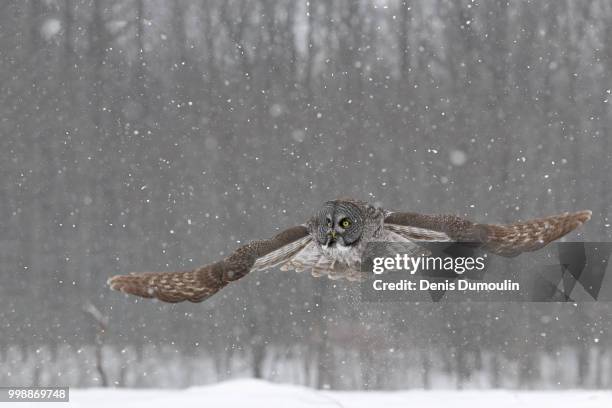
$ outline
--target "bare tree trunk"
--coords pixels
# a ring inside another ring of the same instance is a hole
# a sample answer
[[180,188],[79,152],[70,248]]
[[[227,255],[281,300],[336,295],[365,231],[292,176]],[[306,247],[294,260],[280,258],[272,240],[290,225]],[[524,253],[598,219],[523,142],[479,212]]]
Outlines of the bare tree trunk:
[[134,79],[137,99],[139,102],[142,109],[141,117],[146,119],[148,117],[149,105],[147,97],[146,74],[145,43],[144,44],[145,28],[145,11],[144,0],[136,0],[136,36],[137,58],[136,67],[134,75]]
[[431,360],[430,353],[429,349],[425,349],[421,354],[421,369],[423,389],[427,390],[431,389]]
[[84,312],[91,317],[97,326],[95,338],[95,349],[96,369],[98,372],[100,379],[100,383],[102,387],[108,387],[109,385],[108,377],[104,365],[103,353],[104,341],[104,336],[108,326],[108,318],[101,313],[93,304],[89,303],[83,307]]
[[594,384],[597,389],[602,389],[604,386],[604,364],[606,352],[604,347],[598,346],[595,351],[596,351],[595,372],[595,384]]
[[252,355],[252,362],[253,378],[264,379],[263,370],[263,364],[265,360],[266,354],[266,347],[262,339],[259,341],[255,341],[251,343]]
[[491,381],[491,388],[501,388],[501,375],[500,359],[498,353],[495,351],[493,351],[490,362],[491,366],[491,371],[490,375]]
[[92,69],[92,79],[91,77],[92,91],[91,97],[92,101],[91,106],[92,121],[96,132],[100,135],[103,133],[102,124],[103,86],[103,74],[104,62],[108,45],[108,35],[106,31],[103,13],[103,5],[102,0],[93,0],[93,8],[90,26],[88,31],[89,35],[89,57],[91,61]]
[[467,358],[466,354],[465,349],[462,345],[459,345],[454,348],[455,365],[456,383],[456,388],[460,390],[464,389],[465,381],[468,377],[468,373]]
[[333,384],[332,372],[333,368],[333,355],[330,349],[325,302],[325,298],[327,289],[327,283],[322,279],[317,279],[317,283],[313,298],[313,326],[315,353],[317,361],[317,377],[315,386],[319,389],[331,388]]
[[585,338],[580,338],[577,352],[576,356],[577,360],[577,379],[576,383],[578,388],[582,388],[586,386],[589,373],[590,369],[590,362],[589,349],[586,343],[589,341]]

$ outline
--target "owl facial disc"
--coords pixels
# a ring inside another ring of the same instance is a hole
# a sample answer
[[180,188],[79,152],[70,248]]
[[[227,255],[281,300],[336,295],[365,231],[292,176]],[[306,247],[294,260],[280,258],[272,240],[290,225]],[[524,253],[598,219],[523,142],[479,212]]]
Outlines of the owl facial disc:
[[329,201],[322,206],[316,218],[316,236],[319,243],[325,248],[342,247],[350,246],[359,241],[362,232],[363,218],[362,209],[356,205],[352,203],[344,201]]

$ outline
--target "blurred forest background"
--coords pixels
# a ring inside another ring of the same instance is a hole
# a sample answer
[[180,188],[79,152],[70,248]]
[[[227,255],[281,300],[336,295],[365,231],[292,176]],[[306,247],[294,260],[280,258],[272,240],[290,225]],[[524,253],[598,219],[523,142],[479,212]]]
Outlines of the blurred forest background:
[[0,17],[0,220],[0,385],[180,387],[244,375],[335,389],[388,389],[453,387],[566,388],[612,387],[611,304],[419,304],[359,302],[359,286],[276,271],[252,274],[202,304],[169,305],[127,297],[107,290],[106,278],[127,271],[188,269],[223,256],[240,242],[273,235],[278,229],[303,222],[321,202],[346,194],[395,209],[462,214],[478,221],[500,222],[577,209],[593,209],[593,220],[571,239],[610,241],[611,164],[612,4],[608,1],[337,0],[333,1],[211,0],[4,0]]

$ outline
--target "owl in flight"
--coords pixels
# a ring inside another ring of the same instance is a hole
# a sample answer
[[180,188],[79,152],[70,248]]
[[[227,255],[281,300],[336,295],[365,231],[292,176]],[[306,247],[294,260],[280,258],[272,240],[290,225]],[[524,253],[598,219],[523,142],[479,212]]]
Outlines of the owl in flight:
[[361,270],[361,259],[368,242],[407,242],[411,243],[439,241],[472,242],[478,243],[487,252],[506,257],[513,257],[523,252],[534,251],[567,234],[591,218],[591,210],[569,213],[505,225],[475,223],[453,215],[427,215],[415,213],[390,211],[373,206],[365,202],[349,199],[340,199],[324,203],[310,220],[303,224],[286,229],[270,239],[253,241],[238,248],[225,259],[190,271],[176,272],[149,272],[114,276],[107,282],[112,289],[146,298],[156,298],[166,302],[179,302],[183,301],[200,302],[208,298],[230,283],[240,279],[250,272],[280,266],[281,270],[310,271],[315,276],[327,275],[333,279],[360,280],[364,274]]

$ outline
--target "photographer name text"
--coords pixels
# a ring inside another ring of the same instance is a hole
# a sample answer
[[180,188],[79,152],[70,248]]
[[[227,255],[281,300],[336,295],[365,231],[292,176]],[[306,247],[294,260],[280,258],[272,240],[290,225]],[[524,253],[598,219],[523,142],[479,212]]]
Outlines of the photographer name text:
[[388,271],[403,272],[413,275],[419,272],[453,272],[459,279],[402,279],[398,281],[387,281],[383,279],[377,279],[372,282],[373,289],[377,291],[425,291],[429,290],[454,291],[472,291],[476,292],[487,291],[520,291],[520,283],[507,279],[496,282],[478,282],[460,278],[465,272],[477,272],[485,270],[485,257],[446,257],[422,255],[418,256],[410,256],[406,254],[397,254],[392,257],[377,257],[372,259],[372,271],[374,275],[380,275]]

